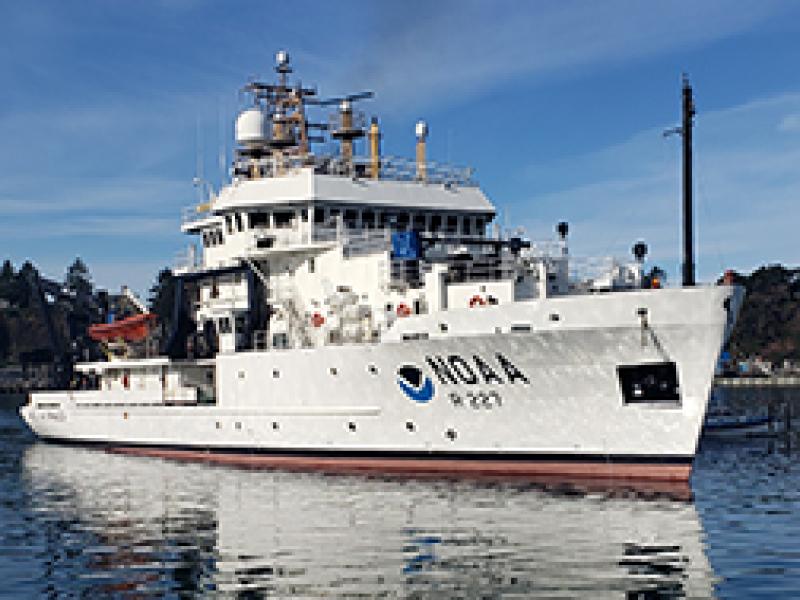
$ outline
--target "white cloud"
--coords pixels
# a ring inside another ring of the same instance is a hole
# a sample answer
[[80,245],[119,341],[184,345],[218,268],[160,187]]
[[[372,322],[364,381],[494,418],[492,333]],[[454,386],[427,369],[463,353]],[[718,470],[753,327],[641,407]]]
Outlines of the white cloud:
[[646,3],[621,0],[586,2],[567,0],[521,4],[517,2],[466,2],[380,4],[377,9],[376,24],[363,45],[356,45],[358,55],[342,61],[353,65],[349,70],[338,70],[338,78],[348,85],[367,85],[378,92],[382,102],[396,109],[407,109],[423,104],[456,102],[459,96],[485,91],[519,75],[531,78],[584,66],[634,61],[678,49],[683,51],[747,30],[786,7],[777,1],[733,5],[724,1],[697,2],[684,0],[662,3]]
[[800,132],[800,114],[791,114],[786,116],[782,118],[778,126],[778,130],[782,132],[788,132],[795,133]]

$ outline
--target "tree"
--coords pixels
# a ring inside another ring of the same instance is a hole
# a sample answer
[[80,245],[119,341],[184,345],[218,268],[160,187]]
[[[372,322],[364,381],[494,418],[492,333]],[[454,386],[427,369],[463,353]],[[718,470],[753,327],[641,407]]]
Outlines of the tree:
[[15,304],[17,303],[16,292],[16,274],[13,265],[9,260],[5,260],[0,271],[0,299],[3,299]]
[[75,260],[68,268],[65,278],[65,287],[79,298],[91,296],[93,292],[93,286],[88,268],[84,262],[77,256]]
[[163,268],[158,274],[154,285],[150,288],[149,295],[149,304],[151,312],[157,315],[159,321],[168,330],[172,320],[176,285],[175,277],[169,268]]
[[5,364],[11,353],[11,338],[8,325],[4,316],[0,313],[0,365]]

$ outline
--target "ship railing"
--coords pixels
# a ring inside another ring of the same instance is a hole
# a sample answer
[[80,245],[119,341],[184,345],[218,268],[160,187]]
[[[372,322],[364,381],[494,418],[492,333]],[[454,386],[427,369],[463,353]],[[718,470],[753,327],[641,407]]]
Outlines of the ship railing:
[[391,230],[387,229],[363,229],[352,231],[345,231],[344,236],[344,240],[343,252],[346,257],[370,254],[383,251],[388,251],[391,246]]
[[631,289],[637,289],[641,287],[641,266],[637,263],[633,263],[629,261],[624,261],[612,256],[602,257],[570,257],[569,266],[569,280],[571,290],[576,293]]
[[173,270],[178,271],[189,272],[195,270],[201,266],[201,258],[194,245],[190,245],[183,250],[176,253],[173,258]]
[[186,225],[205,219],[212,215],[210,208],[210,203],[206,203],[202,204],[193,204],[181,207],[181,224]]
[[467,266],[462,267],[460,266],[449,269],[446,276],[448,283],[462,283],[480,281],[500,281],[514,278],[517,274],[520,267],[516,261],[506,260],[491,264]]
[[[373,171],[373,158],[366,156],[356,156],[346,159],[338,155],[285,155],[264,157],[254,163],[250,158],[238,162],[234,167],[235,175],[250,178],[255,167],[259,178],[278,177],[294,173],[303,168],[313,168],[315,173],[320,174],[363,179],[371,178]],[[412,159],[387,155],[379,157],[377,178],[384,180],[409,181],[422,181],[429,183],[468,187],[477,186],[473,168],[428,161],[421,165]]]

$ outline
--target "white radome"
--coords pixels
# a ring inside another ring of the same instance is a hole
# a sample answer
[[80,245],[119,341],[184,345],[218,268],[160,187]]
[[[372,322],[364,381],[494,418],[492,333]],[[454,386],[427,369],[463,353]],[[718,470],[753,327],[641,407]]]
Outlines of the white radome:
[[235,129],[237,143],[244,146],[259,145],[265,143],[269,138],[269,126],[267,118],[262,110],[254,107],[244,111],[237,117]]

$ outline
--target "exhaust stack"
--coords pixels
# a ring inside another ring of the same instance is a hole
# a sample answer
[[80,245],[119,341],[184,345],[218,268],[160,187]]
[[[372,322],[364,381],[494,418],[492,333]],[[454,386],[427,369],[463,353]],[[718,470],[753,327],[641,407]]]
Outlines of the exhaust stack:
[[372,117],[368,134],[370,147],[370,177],[373,179],[378,179],[380,172],[380,133],[377,118]]
[[416,149],[417,180],[425,182],[427,179],[426,152],[426,142],[428,134],[428,125],[423,121],[419,121],[416,125],[415,131],[417,140]]

